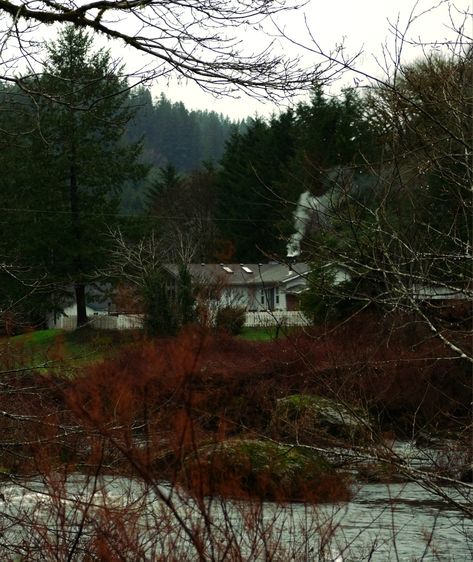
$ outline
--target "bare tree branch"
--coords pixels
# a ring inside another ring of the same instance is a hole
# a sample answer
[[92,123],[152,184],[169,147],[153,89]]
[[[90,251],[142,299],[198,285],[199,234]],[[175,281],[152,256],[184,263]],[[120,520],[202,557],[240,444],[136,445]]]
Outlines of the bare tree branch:
[[35,39],[44,27],[53,24],[73,24],[122,43],[138,53],[149,57],[142,71],[136,70],[137,80],[173,76],[194,81],[205,90],[227,94],[242,89],[254,95],[265,95],[301,91],[314,81],[330,73],[331,64],[303,69],[297,57],[291,58],[276,53],[276,46],[272,40],[259,51],[247,50],[240,35],[251,30],[260,30],[265,21],[282,11],[297,8],[299,4],[289,5],[282,0],[260,0],[250,3],[233,0],[218,2],[214,0],[194,0],[190,2],[149,0],[125,2],[101,1],[86,3],[75,1],[64,4],[50,0],[16,3],[9,0],[0,0],[0,13],[4,14],[2,51],[3,55],[3,79],[18,82],[14,72],[8,71],[16,64],[14,50],[33,67],[39,46]]

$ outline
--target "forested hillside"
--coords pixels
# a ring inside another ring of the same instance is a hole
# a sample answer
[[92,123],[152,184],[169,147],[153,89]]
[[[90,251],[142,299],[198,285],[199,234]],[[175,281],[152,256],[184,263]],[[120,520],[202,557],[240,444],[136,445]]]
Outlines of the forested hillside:
[[158,98],[153,99],[150,91],[144,88],[140,88],[132,92],[130,99],[130,105],[136,113],[133,119],[129,122],[127,132],[131,139],[136,140],[143,137],[144,145],[144,156],[153,166],[161,166],[169,162],[182,172],[188,172],[197,168],[202,160],[209,160],[218,161],[223,153],[224,143],[235,124],[227,117],[212,111],[188,110],[182,102],[174,102],[166,98],[163,94]]
[[188,110],[182,102],[174,102],[166,98],[163,94],[158,98],[153,99],[150,91],[145,88],[139,88],[131,93],[129,102],[134,114],[127,127],[127,138],[133,142],[142,140],[143,146],[142,160],[151,166],[148,183],[144,182],[126,187],[123,194],[123,207],[125,211],[138,212],[144,208],[144,193],[157,174],[156,168],[170,164],[180,173],[187,174],[199,168],[202,162],[218,162],[222,156],[226,140],[233,130],[238,130],[244,124],[233,122],[227,117],[214,111]]

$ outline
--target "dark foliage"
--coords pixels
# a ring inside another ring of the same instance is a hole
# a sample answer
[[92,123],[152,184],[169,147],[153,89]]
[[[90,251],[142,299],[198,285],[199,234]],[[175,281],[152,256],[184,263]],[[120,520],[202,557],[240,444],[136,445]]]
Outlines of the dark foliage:
[[220,307],[217,312],[215,322],[216,327],[226,330],[229,334],[236,335],[241,334],[246,318],[246,313],[244,308],[231,306],[227,306],[225,307]]

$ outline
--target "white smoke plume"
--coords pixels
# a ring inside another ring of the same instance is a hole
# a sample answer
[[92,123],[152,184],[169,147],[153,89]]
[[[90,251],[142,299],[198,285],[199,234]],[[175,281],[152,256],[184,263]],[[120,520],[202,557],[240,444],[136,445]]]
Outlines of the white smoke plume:
[[291,258],[300,255],[301,251],[301,242],[306,231],[307,225],[316,212],[320,216],[326,216],[331,202],[331,198],[329,192],[317,197],[313,196],[308,190],[301,194],[296,208],[294,214],[294,228],[296,232],[292,235],[287,245],[287,257]]

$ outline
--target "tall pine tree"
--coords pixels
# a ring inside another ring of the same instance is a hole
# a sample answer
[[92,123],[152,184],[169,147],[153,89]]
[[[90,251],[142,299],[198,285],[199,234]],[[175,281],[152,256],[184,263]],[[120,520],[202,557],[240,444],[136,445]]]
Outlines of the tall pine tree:
[[[81,30],[70,26],[48,48],[48,59],[41,74],[29,82],[29,88],[37,93],[29,103],[29,119],[33,133],[22,138],[23,155],[21,184],[13,195],[19,208],[29,208],[30,214],[16,221],[16,249],[28,263],[45,271],[49,280],[57,286],[73,285],[77,304],[77,324],[87,323],[85,293],[86,284],[93,279],[95,271],[103,265],[107,227],[116,220],[121,189],[123,182],[137,180],[147,171],[139,162],[140,144],[125,144],[122,138],[125,126],[131,116],[127,96],[127,86],[109,52],[104,50],[94,51],[91,37]],[[14,174],[4,180],[12,186],[19,183]]]
[[261,119],[254,119],[242,134],[235,128],[232,137],[227,141],[225,153],[221,161],[217,191],[219,224],[222,238],[230,242],[235,250],[233,258],[248,262],[261,261],[284,251],[284,243],[280,227],[281,223],[290,220],[292,211],[286,203],[287,195],[279,190],[277,185],[294,153],[294,116],[292,111],[287,111],[267,122]]

